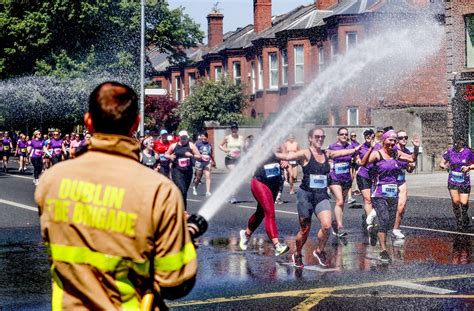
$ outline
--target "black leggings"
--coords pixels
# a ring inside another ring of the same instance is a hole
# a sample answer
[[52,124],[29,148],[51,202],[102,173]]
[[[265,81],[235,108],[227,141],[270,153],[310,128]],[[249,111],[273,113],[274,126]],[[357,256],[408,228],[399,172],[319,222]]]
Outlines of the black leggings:
[[187,193],[191,183],[193,175],[193,171],[192,168],[187,170],[181,170],[177,168],[173,168],[171,173],[173,182],[174,182],[181,192],[183,197],[184,202],[185,210],[187,210]]
[[62,158],[62,154],[58,154],[60,155],[54,155],[51,159],[52,165],[54,165],[58,163],[59,162],[61,162]]
[[395,221],[398,203],[398,198],[392,198],[372,197],[371,199],[373,207],[375,210],[377,215],[379,228],[378,231],[386,233],[393,228]]
[[40,174],[41,174],[43,167],[43,159],[40,157],[32,157],[31,160],[31,162],[34,168],[34,179],[39,179]]

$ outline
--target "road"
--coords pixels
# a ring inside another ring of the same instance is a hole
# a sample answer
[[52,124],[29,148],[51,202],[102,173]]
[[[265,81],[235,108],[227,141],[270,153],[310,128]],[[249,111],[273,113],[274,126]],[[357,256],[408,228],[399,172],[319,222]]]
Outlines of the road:
[[[242,202],[235,204],[226,204],[210,222],[208,232],[198,240],[199,272],[196,286],[188,296],[180,300],[167,302],[169,306],[177,310],[241,309],[250,310],[308,310],[474,310],[474,276],[473,253],[474,231],[471,226],[468,232],[460,234],[454,230],[455,225],[446,188],[442,193],[443,176],[427,177],[428,183],[417,176],[412,178],[413,192],[409,199],[403,230],[407,236],[403,245],[389,243],[389,251],[395,261],[389,265],[383,265],[377,260],[378,248],[369,245],[361,229],[360,221],[362,209],[346,208],[344,222],[349,235],[347,246],[332,238],[327,249],[331,262],[331,269],[320,269],[311,254],[315,246],[315,237],[318,227],[314,222],[310,237],[304,248],[305,269],[296,269],[290,265],[290,254],[278,259],[273,256],[273,249],[262,225],[251,238],[249,249],[243,253],[238,246],[238,231],[244,228],[256,205],[247,185],[238,190],[237,198]],[[0,249],[0,307],[4,310],[50,310],[50,296],[49,270],[46,253],[41,241],[37,212],[33,199],[34,187],[30,174],[19,175],[14,172],[13,163],[9,174],[0,173]],[[280,236],[293,250],[295,234],[299,231],[294,197],[285,192],[283,198],[286,203],[276,206],[277,212],[276,216]],[[189,195],[189,211],[197,212],[205,200],[203,193],[197,196]],[[225,178],[225,174],[213,174],[213,181],[216,186]],[[432,185],[423,192],[423,184]],[[441,187],[434,193],[429,191]],[[435,178],[441,179],[436,185]]]

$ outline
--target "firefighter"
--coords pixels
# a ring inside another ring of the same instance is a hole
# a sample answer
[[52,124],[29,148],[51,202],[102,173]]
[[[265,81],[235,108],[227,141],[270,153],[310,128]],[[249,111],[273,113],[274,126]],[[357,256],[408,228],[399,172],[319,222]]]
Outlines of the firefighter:
[[84,118],[85,125],[93,136],[87,146],[87,151],[73,160],[59,163],[43,174],[35,193],[35,199],[39,207],[42,236],[49,250],[52,276],[52,310],[86,309],[95,310],[114,310],[139,309],[144,297],[154,296],[153,307],[166,310],[163,300],[183,297],[191,290],[195,282],[197,267],[196,252],[187,225],[181,193],[169,179],[141,165],[138,160],[140,147],[131,136],[138,126],[139,122],[137,94],[129,87],[120,83],[111,81],[100,84],[89,96],[89,109]]

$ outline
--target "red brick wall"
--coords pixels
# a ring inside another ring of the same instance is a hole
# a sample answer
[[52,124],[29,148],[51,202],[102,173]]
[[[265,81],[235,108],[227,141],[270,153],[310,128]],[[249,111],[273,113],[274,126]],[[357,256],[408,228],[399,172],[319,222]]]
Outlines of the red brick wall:
[[268,28],[272,25],[272,4],[271,0],[254,0],[254,32],[258,33]]

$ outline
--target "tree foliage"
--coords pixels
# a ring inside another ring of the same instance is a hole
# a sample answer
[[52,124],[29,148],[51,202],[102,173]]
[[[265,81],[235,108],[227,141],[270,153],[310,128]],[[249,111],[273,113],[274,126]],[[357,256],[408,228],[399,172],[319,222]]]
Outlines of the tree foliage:
[[[138,75],[140,51],[140,1],[120,0],[84,0],[80,1],[64,0],[52,0],[48,1],[28,0],[17,1],[8,0],[0,2],[0,39],[4,50],[0,57],[0,77],[5,78],[36,73],[42,75],[53,75],[64,78],[75,78],[79,74],[107,71],[117,73],[125,72]],[[203,35],[198,26],[181,8],[170,10],[166,0],[150,0],[146,6],[146,45],[153,45],[162,52],[168,52],[173,61],[182,61],[184,56],[183,49],[194,46],[202,41]]]
[[178,103],[172,99],[166,96],[146,96],[145,99],[145,127],[150,130],[157,130],[164,128],[169,131],[173,131],[177,129],[180,120],[176,113],[177,111]]
[[239,122],[243,119],[242,110],[246,108],[247,98],[244,85],[240,84],[236,84],[232,81],[228,79],[224,79],[216,81],[202,79],[194,88],[192,93],[180,106],[178,110],[179,115],[182,120],[180,127],[188,129],[195,133],[201,131],[204,127],[204,121],[216,121],[222,124],[227,124],[233,121]]

